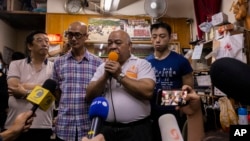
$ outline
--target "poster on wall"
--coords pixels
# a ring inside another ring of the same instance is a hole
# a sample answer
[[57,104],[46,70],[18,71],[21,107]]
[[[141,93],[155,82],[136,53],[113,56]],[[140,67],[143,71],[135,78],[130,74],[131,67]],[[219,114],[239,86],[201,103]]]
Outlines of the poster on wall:
[[88,29],[89,31],[89,41],[106,42],[107,42],[109,34],[113,31],[119,30],[123,30],[127,32],[130,36],[132,40],[149,40],[150,38],[150,22],[149,20],[141,19],[120,19],[102,18],[90,18],[89,21]]

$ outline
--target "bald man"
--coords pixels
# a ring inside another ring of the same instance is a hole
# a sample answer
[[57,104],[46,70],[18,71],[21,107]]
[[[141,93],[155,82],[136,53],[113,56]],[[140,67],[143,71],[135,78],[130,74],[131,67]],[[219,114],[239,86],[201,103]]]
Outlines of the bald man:
[[121,30],[111,32],[108,39],[108,52],[115,51],[119,56],[117,61],[108,60],[98,67],[98,68],[87,88],[87,92],[86,99],[90,101],[94,98],[103,94],[109,103],[109,111],[108,116],[101,133],[104,135],[106,141],[117,141],[121,139],[124,141],[129,141],[133,140],[138,141],[150,141],[152,140],[151,136],[152,132],[151,127],[151,122],[149,118],[150,112],[151,112],[149,99],[150,100],[152,96],[155,84],[155,75],[150,63],[131,54],[132,43],[128,34]]
[[88,51],[85,45],[85,42],[88,38],[87,26],[81,22],[74,22],[70,24],[66,33],[66,37],[68,38],[68,42],[72,50],[66,54],[62,56],[54,62],[53,78],[58,84],[61,93],[60,98],[58,115],[56,119],[56,131],[57,140],[68,141],[79,141],[84,136],[86,136],[91,124],[88,114],[89,104],[85,100],[86,88],[90,81],[97,67],[102,63],[102,59],[99,58]]

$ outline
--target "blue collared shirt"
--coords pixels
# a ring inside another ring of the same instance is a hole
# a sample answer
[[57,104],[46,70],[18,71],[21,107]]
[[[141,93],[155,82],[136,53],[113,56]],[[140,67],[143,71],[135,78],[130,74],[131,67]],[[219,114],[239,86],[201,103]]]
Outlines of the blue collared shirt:
[[78,140],[81,140],[82,137],[87,135],[87,133],[91,125],[91,122],[88,116],[88,112],[89,106],[85,100],[86,90],[87,86],[89,83],[95,72],[97,67],[103,62],[100,58],[92,54],[85,50],[84,58],[80,61],[78,61],[73,57],[71,52],[59,58],[54,62],[53,79],[57,81],[58,85],[61,90],[61,95],[57,120],[56,127],[56,133],[58,137],[64,140],[70,141],[75,140],[75,135],[78,134]]

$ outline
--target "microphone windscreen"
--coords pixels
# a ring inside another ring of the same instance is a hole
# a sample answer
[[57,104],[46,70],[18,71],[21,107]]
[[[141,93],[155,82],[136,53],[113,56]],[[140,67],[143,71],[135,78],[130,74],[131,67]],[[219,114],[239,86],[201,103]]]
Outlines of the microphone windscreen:
[[90,119],[94,118],[95,117],[99,117],[104,120],[106,120],[106,119],[108,115],[109,108],[108,101],[103,97],[98,97],[94,99],[91,104],[89,110],[89,115]]
[[115,51],[111,51],[108,55],[108,59],[113,61],[117,61],[119,57],[119,56]]
[[172,114],[165,114],[161,116],[160,117],[158,121],[161,133],[162,141],[184,141],[181,133],[176,119],[174,115]]
[[242,103],[243,104],[250,104],[249,88],[247,87],[250,87],[250,67],[249,65],[238,60],[237,59],[225,57],[217,60],[211,65],[210,72],[211,81],[213,85],[227,95],[227,96],[232,98]]
[[48,90],[53,94],[55,92],[56,88],[57,85],[55,81],[51,79],[47,79],[43,84],[42,87]]

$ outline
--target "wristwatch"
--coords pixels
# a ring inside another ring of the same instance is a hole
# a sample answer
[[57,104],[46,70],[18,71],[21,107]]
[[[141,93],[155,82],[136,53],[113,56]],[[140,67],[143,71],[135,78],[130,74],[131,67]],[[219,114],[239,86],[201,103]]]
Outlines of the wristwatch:
[[120,73],[118,77],[117,76],[117,80],[120,84],[121,80],[125,77],[125,74],[124,73]]

